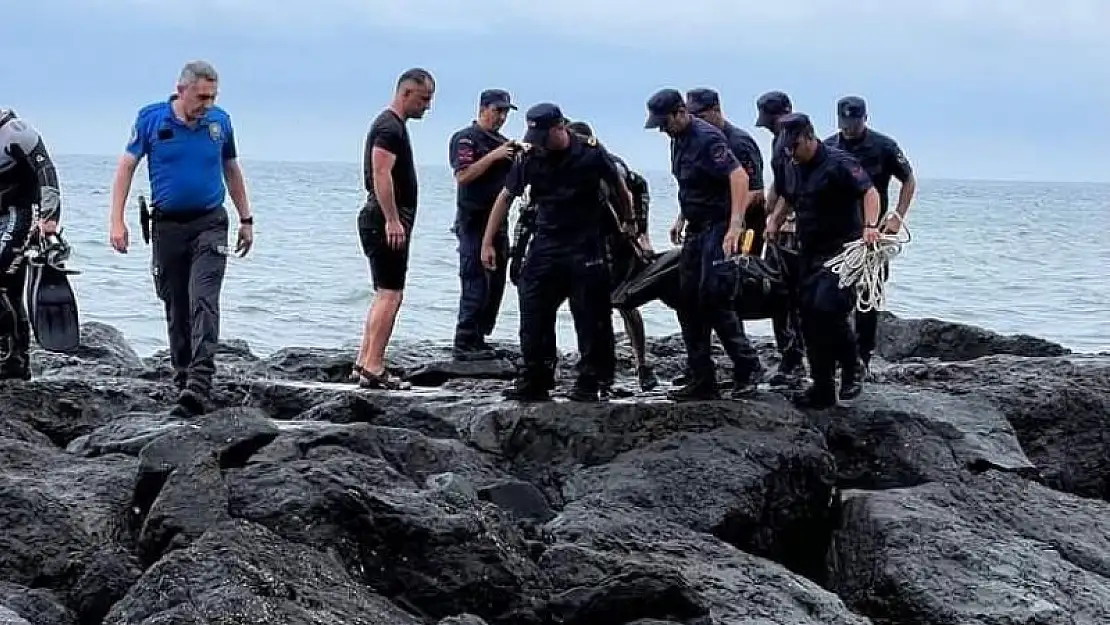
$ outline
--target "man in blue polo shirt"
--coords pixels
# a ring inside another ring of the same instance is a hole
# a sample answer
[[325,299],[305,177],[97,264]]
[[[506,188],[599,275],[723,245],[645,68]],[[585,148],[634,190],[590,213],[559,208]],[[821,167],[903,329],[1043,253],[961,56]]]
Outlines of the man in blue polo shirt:
[[220,294],[226,267],[229,220],[224,206],[225,195],[230,194],[240,218],[236,254],[245,255],[253,243],[253,223],[243,175],[238,163],[234,133],[228,113],[213,104],[217,96],[218,74],[208,62],[193,61],[183,67],[173,97],[144,107],[139,111],[115,176],[111,195],[110,238],[115,251],[126,254],[130,240],[123,210],[138,161],[147,156],[153,209],[150,218],[153,249],[152,271],[157,294],[164,304],[174,381],[180,392],[178,410],[190,414],[203,414],[215,369],[214,357],[218,342],[220,321]]

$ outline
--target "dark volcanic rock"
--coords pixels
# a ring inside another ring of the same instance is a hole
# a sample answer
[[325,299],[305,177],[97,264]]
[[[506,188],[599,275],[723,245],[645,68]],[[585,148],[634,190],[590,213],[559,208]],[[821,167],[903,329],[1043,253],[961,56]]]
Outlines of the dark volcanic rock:
[[844,529],[836,536],[836,588],[849,604],[874,617],[878,624],[926,623],[930,624],[1009,625],[1016,623],[1110,623],[1110,505],[1103,502],[1077,499],[1009,475],[990,473],[947,484],[936,483],[881,492],[854,492],[846,495]]
[[[90,323],[76,354],[34,353],[36,381],[0,382],[0,623],[41,625],[362,624],[433,625],[1045,625],[1110,622],[1110,503],[1110,444],[1110,357],[1080,356],[1031,337],[1002,337],[967,325],[886,317],[882,327],[877,380],[852,404],[821,412],[799,412],[777,393],[762,393],[751,399],[678,405],[659,400],[664,390],[601,405],[506,403],[496,393],[514,373],[515,349],[502,344],[497,361],[452,363],[449,345],[425,342],[393,346],[394,367],[417,385],[411,392],[368,392],[346,383],[354,350],[291,347],[260,359],[240,340],[221,345],[212,414],[188,420],[167,413],[174,395],[165,354],[141,360],[115,328]],[[654,366],[664,381],[683,372],[682,339],[673,335],[648,341]],[[631,356],[624,341],[617,350],[623,384],[631,382]],[[769,370],[778,360],[768,340],[756,345]],[[564,389],[574,355],[560,360]]]

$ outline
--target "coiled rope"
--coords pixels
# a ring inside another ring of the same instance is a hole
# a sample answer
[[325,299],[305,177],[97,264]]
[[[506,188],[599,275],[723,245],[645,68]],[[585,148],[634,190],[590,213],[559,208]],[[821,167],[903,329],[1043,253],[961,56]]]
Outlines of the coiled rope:
[[823,264],[839,277],[839,288],[855,287],[856,292],[856,309],[861,312],[881,311],[886,310],[886,291],[885,278],[890,262],[902,252],[903,246],[913,240],[910,232],[901,216],[895,212],[891,212],[902,224],[897,234],[883,234],[878,241],[872,244],[866,243],[861,239],[845,244],[844,251]]

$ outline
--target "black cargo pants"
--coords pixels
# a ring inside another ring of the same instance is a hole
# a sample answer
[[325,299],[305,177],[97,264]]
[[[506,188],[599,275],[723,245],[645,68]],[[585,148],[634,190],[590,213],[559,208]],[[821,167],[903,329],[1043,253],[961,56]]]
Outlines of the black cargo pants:
[[165,308],[171,362],[174,369],[174,381],[179,389],[187,388],[202,395],[209,394],[215,369],[214,357],[218,346],[220,322],[220,298],[227,263],[229,222],[226,210],[220,206],[214,210],[166,213],[155,209],[152,215],[152,273],[156,291]]

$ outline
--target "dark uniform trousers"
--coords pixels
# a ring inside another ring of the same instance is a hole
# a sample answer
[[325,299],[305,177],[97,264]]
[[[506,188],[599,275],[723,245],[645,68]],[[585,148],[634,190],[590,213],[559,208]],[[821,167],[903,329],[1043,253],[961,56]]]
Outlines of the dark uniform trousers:
[[801,265],[794,233],[778,233],[777,240],[778,253],[787,288],[788,305],[776,310],[772,320],[772,325],[777,347],[782,358],[780,369],[785,372],[796,370],[804,364],[805,345],[800,312],[800,291]]
[[33,227],[34,211],[31,206],[12,206],[0,211],[0,220],[7,223],[0,226],[0,379],[28,379],[30,375],[29,351],[30,345],[30,326],[24,301],[27,276],[27,263],[23,256]]
[[214,358],[218,346],[220,323],[220,297],[226,268],[229,224],[226,210],[222,207],[205,212],[165,213],[155,209],[152,215],[152,271],[157,295],[164,304],[175,384],[206,395],[210,390],[215,368]]
[[475,346],[491,334],[495,326],[502,302],[506,283],[508,254],[508,233],[503,229],[495,239],[496,267],[494,271],[486,270],[481,261],[481,249],[485,223],[475,225],[458,223],[455,229],[458,241],[459,265],[459,274],[461,285],[459,310],[455,336],[455,347]]
[[556,318],[557,310],[568,297],[577,337],[579,356],[577,385],[586,390],[597,390],[601,382],[612,379],[614,366],[614,343],[610,299],[610,276],[604,253],[604,240],[592,237],[572,242],[556,239],[539,231],[531,241],[522,267],[518,289],[520,314],[520,340],[524,369],[524,383],[548,390],[553,386]]
[[693,375],[695,383],[716,383],[715,368],[712,357],[711,333],[715,331],[726,353],[735,364],[734,379],[745,381],[760,370],[757,354],[744,333],[743,327],[734,307],[733,298],[737,288],[735,267],[724,261],[723,239],[727,229],[727,222],[709,223],[690,223],[687,226],[679,264],[680,284],[682,304],[677,311],[687,354],[688,369]]
[[812,377],[815,387],[824,391],[834,391],[836,366],[840,365],[845,373],[856,372],[856,338],[851,325],[851,315],[855,302],[855,291],[850,288],[839,288],[839,277],[822,265],[834,255],[808,254],[803,251],[800,260],[800,288],[801,320]]
[[[869,363],[875,349],[879,314],[879,310],[861,311],[857,310],[855,314],[855,326],[857,337],[858,355],[865,363]],[[889,263],[884,263],[880,273],[880,280],[885,283],[889,279],[890,271]],[[865,293],[864,297],[870,297],[871,293]]]

